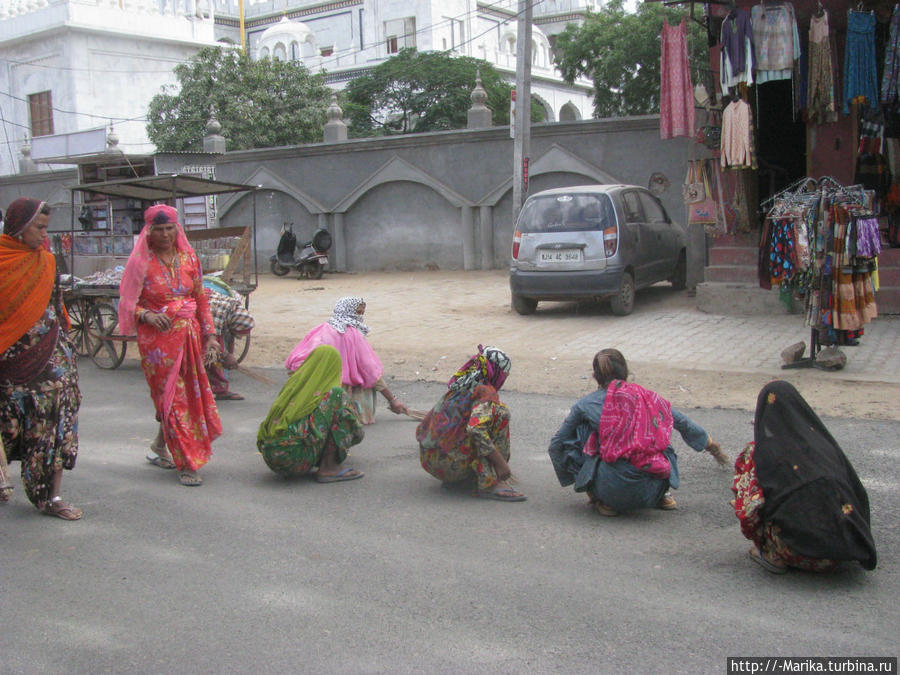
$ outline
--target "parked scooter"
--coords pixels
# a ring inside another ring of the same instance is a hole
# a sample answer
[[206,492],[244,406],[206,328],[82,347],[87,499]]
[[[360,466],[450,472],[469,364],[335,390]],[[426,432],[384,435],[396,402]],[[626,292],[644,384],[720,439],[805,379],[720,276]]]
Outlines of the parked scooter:
[[312,240],[303,244],[299,256],[295,256],[297,245],[296,237],[293,232],[293,223],[284,223],[276,253],[270,259],[270,265],[272,273],[278,276],[285,276],[292,270],[298,272],[300,276],[312,279],[320,279],[328,262],[327,253],[332,244],[332,236],[326,229],[319,229],[314,233]]

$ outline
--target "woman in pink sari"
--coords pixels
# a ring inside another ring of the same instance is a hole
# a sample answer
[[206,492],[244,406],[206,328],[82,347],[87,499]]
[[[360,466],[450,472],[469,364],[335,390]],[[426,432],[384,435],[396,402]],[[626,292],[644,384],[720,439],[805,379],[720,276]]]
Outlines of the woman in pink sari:
[[367,305],[362,297],[343,297],[336,302],[331,319],[313,328],[295,347],[284,363],[289,372],[295,372],[315,348],[324,343],[336,347],[342,358],[342,386],[359,408],[359,420],[364,424],[374,423],[375,401],[375,392],[380,392],[387,400],[390,410],[396,414],[409,414],[407,407],[393,396],[383,380],[383,365],[366,337],[370,329],[362,320]]
[[147,459],[156,466],[167,469],[177,469],[182,485],[195,486],[203,483],[196,471],[211,457],[211,442],[221,434],[221,424],[205,370],[204,362],[215,357],[219,347],[207,299],[203,290],[201,266],[177,219],[177,211],[168,205],[156,205],[145,211],[145,225],[129,258],[120,287],[119,326],[122,333],[128,335],[137,334],[142,366],[155,406],[160,428]]

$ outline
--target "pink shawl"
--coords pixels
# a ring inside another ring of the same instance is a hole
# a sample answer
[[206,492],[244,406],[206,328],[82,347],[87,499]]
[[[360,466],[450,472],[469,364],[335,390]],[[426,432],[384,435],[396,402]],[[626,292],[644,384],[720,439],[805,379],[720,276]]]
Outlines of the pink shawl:
[[166,217],[168,222],[174,222],[177,226],[176,248],[180,251],[194,252],[178,220],[177,210],[165,204],[158,204],[146,209],[144,216],[145,224],[140,233],[127,262],[120,285],[120,296],[118,310],[119,319],[118,324],[119,332],[124,335],[136,335],[136,321],[135,310],[143,288],[149,262],[153,254],[147,240],[156,218]]
[[327,344],[336,348],[341,355],[342,365],[341,383],[346,386],[360,386],[369,390],[383,374],[383,367],[376,353],[364,335],[356,327],[348,325],[342,333],[326,322],[313,328],[293,350],[286,360],[285,365],[290,372],[296,371],[313,350],[321,344]]
[[671,472],[669,462],[663,453],[668,446],[673,428],[673,419],[670,403],[654,392],[632,383],[627,383],[621,380],[614,380],[608,387],[598,428],[589,438],[584,449],[586,456],[599,454],[603,462],[611,463],[624,458],[636,468],[657,477],[667,478]]

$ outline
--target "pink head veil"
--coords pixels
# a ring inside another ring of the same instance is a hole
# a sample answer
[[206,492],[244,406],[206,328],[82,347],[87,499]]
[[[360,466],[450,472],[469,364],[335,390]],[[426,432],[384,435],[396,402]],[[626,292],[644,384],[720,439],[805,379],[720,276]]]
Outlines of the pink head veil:
[[118,309],[120,334],[131,335],[136,334],[135,310],[143,287],[147,269],[153,253],[148,242],[148,236],[154,226],[169,223],[175,223],[177,227],[176,246],[177,251],[193,251],[180,223],[176,209],[162,203],[146,209],[144,216],[145,224],[140,233],[127,262],[120,285],[120,296]]

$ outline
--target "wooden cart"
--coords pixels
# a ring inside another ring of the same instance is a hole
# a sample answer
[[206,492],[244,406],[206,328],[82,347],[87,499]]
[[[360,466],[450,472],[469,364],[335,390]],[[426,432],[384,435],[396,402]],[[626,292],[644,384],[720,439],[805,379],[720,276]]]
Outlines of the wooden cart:
[[[148,208],[152,204],[165,202],[175,206],[177,198],[216,195],[250,191],[253,198],[253,222],[248,226],[186,230],[187,238],[196,246],[205,241],[238,238],[220,277],[232,288],[243,297],[245,306],[249,308],[249,295],[258,285],[255,236],[256,226],[256,187],[176,174],[171,174],[80,185],[72,187],[72,233],[74,239],[75,225],[75,192],[80,191],[101,195],[139,200]],[[71,320],[71,335],[78,355],[90,357],[99,368],[116,369],[124,359],[128,342],[135,341],[136,337],[119,334],[117,309],[119,290],[117,285],[95,285],[75,284],[73,276],[72,282],[63,288],[64,298]],[[227,347],[240,363],[249,351],[250,334],[242,336],[223,336]],[[75,269],[73,245],[70,269]]]

